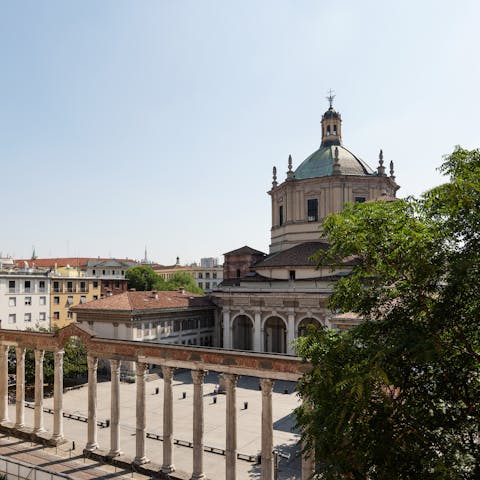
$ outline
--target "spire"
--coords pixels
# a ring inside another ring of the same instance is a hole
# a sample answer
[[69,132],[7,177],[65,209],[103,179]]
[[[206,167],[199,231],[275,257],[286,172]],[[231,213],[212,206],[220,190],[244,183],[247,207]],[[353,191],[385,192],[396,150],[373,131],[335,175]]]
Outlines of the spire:
[[143,263],[146,263],[144,264],[148,263],[147,248],[146,244],[145,246],[144,259]]
[[334,92],[331,88],[328,93],[329,94],[326,98],[329,102],[329,109],[333,109],[333,101],[335,97]]
[[293,156],[289,155],[288,160],[287,181],[288,180],[293,180],[294,178],[294,173],[292,169],[292,157]]
[[379,153],[379,165],[377,168],[378,177],[379,176],[386,176],[385,172],[385,168],[383,165],[384,161],[383,160],[383,150],[381,149]]
[[394,169],[394,165],[393,161],[390,161],[390,179],[393,181],[395,181]]
[[273,176],[272,187],[274,188],[278,185],[277,178],[277,170],[275,166],[273,166],[273,173],[272,178]]

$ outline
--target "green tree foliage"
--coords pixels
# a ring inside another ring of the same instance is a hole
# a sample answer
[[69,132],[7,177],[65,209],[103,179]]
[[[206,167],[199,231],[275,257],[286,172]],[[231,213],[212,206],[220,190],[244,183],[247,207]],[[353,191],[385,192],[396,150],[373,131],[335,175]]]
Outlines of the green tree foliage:
[[165,281],[155,273],[155,272],[151,267],[143,265],[139,265],[127,270],[125,274],[129,288],[134,288],[138,291],[160,290],[164,290]]
[[176,272],[172,274],[170,278],[166,281],[161,277],[149,266],[136,266],[126,271],[126,276],[129,288],[134,288],[138,291],[154,290],[163,291],[176,290],[181,287],[190,292],[200,294],[204,291],[198,287],[193,277],[186,272]]
[[298,340],[297,352],[312,364],[312,371],[299,382],[298,391],[304,402],[296,411],[298,424],[303,428],[303,437],[308,448],[314,447],[322,479],[480,479],[480,150],[469,151],[458,148],[443,163],[441,170],[451,181],[429,191],[418,200],[413,199],[349,205],[343,212],[326,218],[323,228],[331,246],[329,250],[315,255],[319,265],[335,265],[343,258],[354,256],[360,260],[350,275],[338,281],[330,301],[331,309],[343,312],[358,312],[366,321],[349,331],[342,333],[312,328],[308,336]]

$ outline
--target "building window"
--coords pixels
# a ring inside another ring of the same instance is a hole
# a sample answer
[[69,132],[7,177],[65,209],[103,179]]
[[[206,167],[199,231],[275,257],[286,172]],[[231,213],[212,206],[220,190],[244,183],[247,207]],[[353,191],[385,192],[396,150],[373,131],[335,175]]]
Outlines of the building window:
[[58,281],[54,281],[53,285],[53,289],[56,293],[60,292],[59,282]]
[[199,288],[203,289],[203,282],[198,282],[198,284]]
[[59,305],[60,303],[60,298],[59,296],[55,296],[54,295],[53,300],[54,305]]
[[201,272],[198,273],[198,278],[201,279],[203,279],[203,273]]
[[72,281],[68,281],[67,284],[67,292],[72,293],[74,290],[73,283]]
[[68,305],[72,305],[73,303],[73,296],[68,296],[67,299],[67,303]]
[[8,319],[8,323],[11,324],[15,324],[16,322],[16,314],[9,314]]
[[241,273],[240,269],[237,269],[236,272],[236,277],[239,278],[241,277]]
[[14,280],[10,280],[9,283],[9,293],[15,293],[15,282]]
[[215,272],[212,273],[212,278],[215,279],[217,278],[217,273]]
[[59,320],[60,318],[60,313],[59,311],[55,311],[54,313],[53,311],[53,319],[55,320]]
[[80,284],[80,290],[81,292],[85,292],[87,291],[86,287],[86,283],[85,281],[81,281]]
[[116,289],[120,289],[120,281],[116,280],[118,281],[115,281],[115,287]]
[[69,319],[73,319],[73,313],[70,311],[68,311],[67,314],[67,318]]
[[296,276],[296,274],[295,270],[290,270],[289,273],[289,279],[291,280],[295,280]]
[[96,271],[94,268],[92,271],[92,275],[96,275]]
[[86,303],[86,296],[81,296],[80,298],[80,302],[81,304]]
[[39,321],[46,321],[46,312],[40,312],[39,315]]
[[208,289],[206,290],[210,289],[210,282],[206,282],[205,285],[205,289]]
[[9,306],[11,307],[15,307],[16,305],[16,297],[10,297],[9,300]]
[[217,287],[217,282],[213,282],[212,286],[213,288]]
[[42,305],[46,305],[46,297],[44,296],[40,296],[39,299],[39,304]]
[[106,270],[102,270],[102,275],[105,275],[106,274]]
[[93,295],[93,300],[98,300],[98,295]]
[[365,197],[355,197],[355,203],[365,203],[366,199]]
[[112,270],[112,275],[115,275],[115,270]]
[[124,270],[121,270],[121,275],[124,276],[125,272]]
[[24,316],[24,321],[27,322],[31,322],[31,313],[25,313]]
[[31,282],[27,280],[24,283],[24,290],[27,294],[28,293],[31,291]]
[[280,205],[279,208],[279,226],[282,226],[284,222],[283,207],[283,205]]
[[318,199],[308,199],[307,202],[307,218],[308,222],[314,222],[318,221]]
[[206,272],[205,278],[208,279],[210,278],[210,273],[208,272]]
[[41,292],[41,293],[46,291],[45,285],[45,281],[41,280],[40,282],[39,280],[39,292]]
[[93,281],[93,288],[98,288],[98,281]]
[[32,303],[32,297],[28,296],[26,296],[25,299],[25,305],[31,305]]

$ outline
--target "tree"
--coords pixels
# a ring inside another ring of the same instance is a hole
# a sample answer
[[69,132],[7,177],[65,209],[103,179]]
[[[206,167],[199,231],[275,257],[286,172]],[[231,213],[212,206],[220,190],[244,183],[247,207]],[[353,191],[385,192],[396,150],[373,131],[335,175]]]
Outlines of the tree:
[[125,274],[129,288],[134,288],[139,291],[158,290],[165,290],[165,281],[158,275],[155,272],[150,266],[141,265],[128,269]]
[[194,279],[189,273],[185,272],[175,272],[166,282],[168,290],[176,290],[180,288],[183,288],[189,292],[201,294],[203,291],[197,284]]
[[303,439],[308,449],[314,449],[320,472],[319,479],[480,479],[480,290],[480,154],[478,150],[469,151],[458,148],[444,160],[441,170],[451,180],[416,199],[348,205],[343,212],[329,217],[324,221],[323,232],[331,247],[315,257],[320,265],[335,265],[344,257],[355,256],[360,260],[349,275],[337,282],[329,306],[336,311],[360,313],[364,320],[360,325],[344,333],[312,328],[308,336],[297,340],[297,353],[312,364],[312,370],[301,379],[297,388],[304,404],[296,410],[298,424],[303,428]]

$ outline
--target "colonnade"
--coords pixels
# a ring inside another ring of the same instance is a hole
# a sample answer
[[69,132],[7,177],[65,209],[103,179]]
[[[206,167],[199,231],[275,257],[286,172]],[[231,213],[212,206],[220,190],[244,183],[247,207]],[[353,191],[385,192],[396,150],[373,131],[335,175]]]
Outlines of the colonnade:
[[[136,362],[136,439],[134,464],[140,465],[149,462],[146,447],[146,376],[149,363],[158,363],[162,370],[164,384],[163,411],[163,454],[161,471],[167,474],[175,472],[174,451],[173,392],[172,387],[173,375],[176,368],[190,368],[193,384],[193,468],[190,480],[200,480],[206,478],[204,470],[204,403],[203,396],[204,378],[208,370],[216,370],[222,372],[226,389],[226,403],[225,422],[226,426],[225,451],[225,480],[236,480],[237,444],[237,420],[236,397],[237,380],[240,375],[253,375],[247,368],[232,368],[233,373],[226,371],[225,360],[214,365],[200,362],[171,361],[152,361],[151,357],[137,355]],[[25,347],[16,345],[16,397],[15,420],[10,422],[8,412],[8,345],[0,344],[0,422],[4,424],[13,423],[13,430],[20,431],[27,428],[25,424]],[[265,480],[274,480],[273,453],[272,394],[275,378],[281,378],[278,371],[271,370],[272,378],[269,378],[269,370],[261,371],[257,369],[262,397],[261,428],[261,478]],[[97,434],[97,386],[98,350],[88,353],[87,359],[88,369],[88,415],[87,436],[85,448],[86,452],[94,452],[100,448]],[[120,422],[120,358],[110,359],[111,382],[110,444],[108,449],[103,448],[109,457],[115,457],[121,454]],[[63,426],[63,349],[58,348],[54,352],[54,397],[52,443],[58,444],[64,441]],[[30,430],[33,436],[45,433],[43,417],[43,368],[44,350],[35,349],[35,380],[34,425]],[[313,463],[306,457],[302,463],[302,479],[310,478],[313,471]],[[234,355],[223,354],[218,349],[218,355]],[[169,346],[170,349],[182,349]]]

